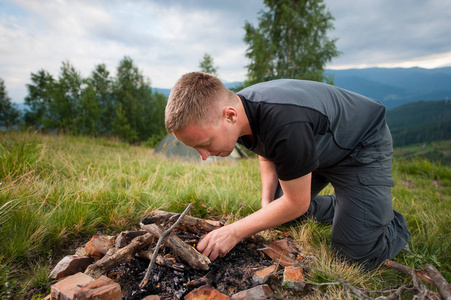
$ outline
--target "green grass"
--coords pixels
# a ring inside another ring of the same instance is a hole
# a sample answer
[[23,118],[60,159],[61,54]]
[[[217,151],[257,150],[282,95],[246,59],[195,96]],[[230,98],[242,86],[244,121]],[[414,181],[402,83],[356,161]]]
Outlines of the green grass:
[[[30,294],[46,294],[52,282],[47,277],[53,266],[62,258],[60,248],[70,245],[73,240],[86,241],[98,231],[109,233],[136,227],[144,216],[155,209],[182,212],[188,203],[193,202],[195,207],[190,213],[198,217],[239,219],[259,209],[261,184],[257,158],[242,160],[237,163],[199,164],[168,160],[160,156],[155,156],[150,148],[128,145],[115,140],[12,132],[0,134],[0,157],[7,158],[0,160],[0,223],[4,222],[0,229],[0,298],[30,298]],[[451,242],[449,213],[451,205],[451,168],[425,159],[407,160],[396,159],[394,165],[394,177],[397,184],[393,191],[394,207],[405,216],[413,236],[409,244],[411,252],[403,252],[394,259],[410,267],[421,268],[426,262],[435,265],[449,281],[451,277],[450,256]],[[350,266],[336,260],[329,250],[330,226],[308,220],[287,228],[303,247],[303,254],[317,257],[310,262],[318,268],[327,268],[354,285],[372,290],[403,283],[406,277],[384,268],[371,272],[365,272],[355,266]],[[318,289],[328,297],[347,298],[346,289],[339,285],[330,285]],[[326,282],[334,279],[328,274],[311,270],[308,279],[317,282]],[[313,294],[313,299],[321,294]]]

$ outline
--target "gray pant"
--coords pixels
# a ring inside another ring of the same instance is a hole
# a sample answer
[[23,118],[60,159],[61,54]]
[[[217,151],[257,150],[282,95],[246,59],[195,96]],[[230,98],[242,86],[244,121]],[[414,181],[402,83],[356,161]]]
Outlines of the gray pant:
[[[410,234],[404,217],[392,209],[391,187],[395,186],[392,176],[392,142],[390,130],[386,127],[380,131],[376,142],[365,146],[360,145],[344,160],[331,168],[315,170],[312,174],[312,200],[307,214],[321,222],[332,222],[331,248],[337,251],[339,255],[350,261],[362,263],[368,269],[376,268],[387,259],[391,259],[402,250],[410,238]],[[318,196],[319,192],[330,183],[334,186],[335,194],[324,196]],[[275,198],[280,197],[283,193],[279,187]]]

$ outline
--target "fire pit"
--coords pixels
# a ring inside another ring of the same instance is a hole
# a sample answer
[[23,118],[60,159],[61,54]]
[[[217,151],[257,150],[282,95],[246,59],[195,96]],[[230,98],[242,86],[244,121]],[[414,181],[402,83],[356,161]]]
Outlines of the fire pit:
[[[157,211],[141,221],[142,230],[123,232],[110,239],[100,236],[95,236],[85,245],[86,255],[97,260],[85,269],[84,273],[95,279],[105,275],[119,285],[123,299],[142,299],[150,295],[160,299],[208,299],[211,293],[216,293],[222,297],[262,299],[276,298],[295,299],[305,295],[301,264],[301,257],[293,241],[289,237],[268,244],[259,234],[239,242],[224,258],[219,258],[212,262],[194,248],[201,236],[221,226],[219,222],[208,221],[188,216],[162,211]],[[260,295],[258,296],[245,296],[246,292]],[[55,275],[58,271],[53,271],[55,278],[69,275]]]

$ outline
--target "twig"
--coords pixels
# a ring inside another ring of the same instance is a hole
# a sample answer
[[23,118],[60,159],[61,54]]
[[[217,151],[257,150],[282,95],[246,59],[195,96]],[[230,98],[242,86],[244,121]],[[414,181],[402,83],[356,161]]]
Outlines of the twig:
[[390,268],[398,271],[404,274],[409,275],[410,275],[412,270],[414,271],[416,276],[422,280],[430,284],[435,285],[433,281],[430,277],[429,275],[417,270],[415,270],[391,260],[385,260],[384,265]]
[[151,270],[152,270],[155,263],[156,258],[158,254],[159,249],[163,240],[166,236],[167,235],[171,233],[174,228],[178,225],[183,218],[189,211],[192,207],[192,203],[190,203],[179,217],[175,223],[169,228],[161,233],[160,237],[155,247],[155,249],[151,260],[149,266],[143,279],[139,286],[140,289],[143,289],[147,284],[150,276]]
[[450,300],[451,298],[451,284],[449,284],[439,271],[433,266],[429,264],[425,264],[423,268],[428,274],[431,278],[438,290],[440,294],[443,299]]
[[393,300],[400,299],[402,295],[408,292],[411,292],[416,288],[411,284],[407,285],[402,285],[391,294],[387,296],[381,296],[375,299],[378,300]]

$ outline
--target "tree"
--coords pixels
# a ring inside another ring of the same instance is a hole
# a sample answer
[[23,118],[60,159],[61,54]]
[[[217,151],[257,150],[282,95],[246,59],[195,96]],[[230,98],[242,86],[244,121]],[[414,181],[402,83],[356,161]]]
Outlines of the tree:
[[53,93],[55,86],[55,81],[51,74],[43,69],[41,69],[35,74],[31,72],[31,84],[27,84],[28,94],[25,99],[25,104],[30,108],[25,112],[24,121],[25,119],[25,124],[35,126],[41,126],[44,124],[44,120],[50,116],[48,115],[50,103],[53,101]]
[[335,45],[336,39],[329,39],[326,34],[330,30],[334,28],[332,23],[334,19],[321,0],[263,0],[269,10],[259,12],[259,24],[257,29],[246,21],[244,27],[246,32],[244,40],[248,46],[246,55],[250,60],[246,84],[249,85],[264,81],[283,78],[302,79],[331,82],[324,74],[324,65],[334,57],[340,54]]
[[69,61],[62,63],[60,74],[54,90],[52,94],[53,98],[49,108],[50,118],[47,119],[46,125],[50,128],[58,128],[67,131],[72,131],[76,132],[76,125],[80,112],[80,104],[83,79],[81,75]]
[[99,105],[100,112],[99,121],[99,133],[105,135],[111,135],[112,131],[112,123],[115,115],[116,105],[113,95],[112,86],[113,80],[109,76],[109,72],[106,68],[106,64],[98,64],[92,73],[91,77],[88,81],[91,83],[94,88]]
[[214,65],[214,61],[211,55],[205,53],[202,59],[199,64],[199,68],[200,68],[202,72],[211,74],[217,76],[218,76],[217,69],[216,65],[215,67]]
[[4,82],[1,78],[0,81],[0,126],[4,126],[8,128],[12,126],[13,125],[17,124],[20,113],[15,104],[11,102],[10,98],[7,94],[6,87]]
[[99,132],[99,123],[101,112],[100,104],[94,87],[92,83],[88,80],[87,86],[82,90],[81,94],[81,98],[78,107],[78,116],[76,124],[76,132],[80,134],[87,135],[96,136]]

